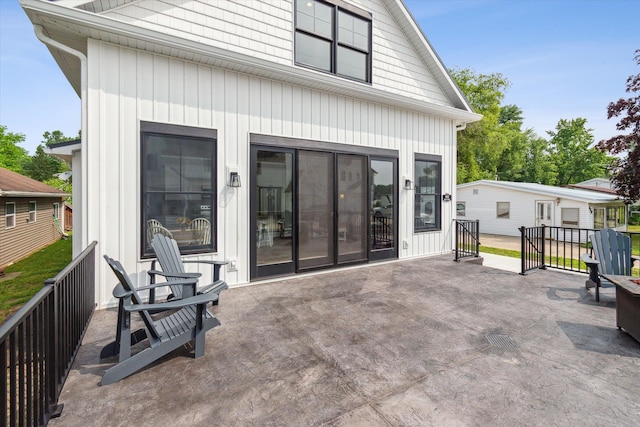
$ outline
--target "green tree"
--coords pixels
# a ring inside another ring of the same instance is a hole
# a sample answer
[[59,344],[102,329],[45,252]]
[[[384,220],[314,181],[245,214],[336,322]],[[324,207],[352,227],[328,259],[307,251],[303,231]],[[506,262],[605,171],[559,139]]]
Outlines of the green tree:
[[25,164],[29,161],[29,157],[27,151],[18,145],[26,140],[23,134],[7,132],[7,126],[0,125],[0,167],[2,167],[19,173],[23,173]]
[[36,180],[43,182],[54,178],[54,174],[64,171],[66,167],[65,163],[44,152],[44,145],[39,145],[36,150],[36,152],[25,166],[24,170],[26,175]]
[[43,136],[44,140],[42,141],[47,147],[51,147],[51,145],[63,142],[74,140],[80,138],[80,130],[76,137],[68,137],[63,134],[60,130],[55,130],[51,132],[48,131],[44,132]]
[[548,185],[554,185],[557,177],[557,170],[555,165],[551,160],[551,155],[549,151],[549,144],[546,139],[539,137],[529,130],[528,135],[529,139],[525,155],[525,165],[523,170],[522,181],[527,182],[538,183]]
[[497,176],[504,180],[521,180],[525,170],[527,148],[531,135],[521,129],[523,122],[523,111],[515,105],[500,105],[510,84],[505,77],[498,73],[490,74],[479,74],[467,69],[451,70],[452,76],[467,98],[475,111],[483,115],[483,120],[468,125],[466,129],[458,134],[458,162],[457,166],[458,184],[481,179],[493,179]]
[[578,182],[597,177],[606,176],[608,167],[611,162],[611,158],[594,147],[593,129],[586,129],[586,119],[582,118],[568,120],[560,119],[554,131],[548,131],[550,148],[550,159],[555,166],[557,173],[555,185],[560,186]]
[[[616,127],[619,132],[629,131],[629,134],[619,134],[607,140],[600,141],[597,147],[601,150],[615,155],[626,154],[626,157],[615,158],[612,166],[612,182],[619,194],[623,196],[627,203],[633,203],[640,199],[640,73],[628,78],[626,84],[626,92],[638,94],[628,98],[622,98],[615,102],[610,103],[608,107],[608,119],[626,114],[626,116],[621,118]],[[640,66],[640,49],[635,51],[635,60]]]

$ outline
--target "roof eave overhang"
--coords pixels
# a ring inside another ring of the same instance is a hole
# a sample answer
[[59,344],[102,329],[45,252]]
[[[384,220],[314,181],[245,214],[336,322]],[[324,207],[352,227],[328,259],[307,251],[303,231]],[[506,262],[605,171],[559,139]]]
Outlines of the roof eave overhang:
[[14,191],[0,191],[0,197],[14,197],[18,198],[33,197],[37,197],[41,198],[44,197],[57,198],[61,198],[70,196],[70,194],[64,193],[58,193],[36,192]]
[[[116,40],[122,45],[151,52],[192,60],[231,70],[347,96],[450,119],[457,125],[478,121],[483,117],[474,112],[465,104],[467,108],[457,108],[424,101],[392,93],[358,82],[337,78],[331,75],[300,67],[277,63],[222,49],[168,34],[143,28],[124,22],[78,9],[61,6],[53,2],[45,2],[38,0],[19,0],[22,6],[34,25],[39,24],[47,30],[52,25],[70,26],[75,30],[64,36],[84,41],[85,46],[88,37],[112,43]],[[72,76],[80,74],[64,69],[75,62],[60,59],[63,55],[57,56],[52,53],[73,87],[77,90],[80,84]]]
[[[537,191],[533,189],[521,188],[514,187],[510,188],[506,186],[498,184],[501,181],[478,181],[476,182],[466,183],[457,185],[457,188],[461,188],[472,187],[476,185],[486,185],[491,187],[512,190],[533,194],[543,195],[546,197],[558,198],[563,199],[592,204],[602,204],[616,202],[622,202],[623,200],[618,197],[615,197],[603,199],[592,199],[584,197],[565,195],[553,194],[555,193],[541,191]],[[588,189],[583,191],[589,191]]]

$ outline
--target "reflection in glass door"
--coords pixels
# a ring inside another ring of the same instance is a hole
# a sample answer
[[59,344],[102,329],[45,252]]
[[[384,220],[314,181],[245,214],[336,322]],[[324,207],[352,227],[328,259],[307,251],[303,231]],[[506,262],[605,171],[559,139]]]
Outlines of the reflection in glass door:
[[396,178],[396,160],[392,159],[371,159],[370,174],[370,198],[371,202],[370,217],[370,259],[377,259],[388,258],[397,256],[396,241],[397,229],[396,225],[397,211],[396,203],[394,203],[397,189],[395,184]]
[[258,149],[254,147],[252,153],[255,166],[252,193],[252,221],[255,234],[252,240],[252,248],[253,260],[252,277],[290,273],[294,271],[294,248],[293,229],[294,225],[293,184],[293,151],[266,149]]
[[367,252],[367,158],[363,156],[341,154],[337,155],[337,175],[336,173],[338,195],[337,200],[337,230],[338,264],[348,262],[366,260]]
[[300,150],[298,156],[298,269],[314,268],[334,265],[334,195],[333,186],[334,168],[333,153],[304,151]]

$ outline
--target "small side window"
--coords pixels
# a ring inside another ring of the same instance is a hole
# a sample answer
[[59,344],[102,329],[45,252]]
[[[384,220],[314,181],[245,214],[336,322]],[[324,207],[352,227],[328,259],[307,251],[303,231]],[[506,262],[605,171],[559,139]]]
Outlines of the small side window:
[[510,216],[510,202],[497,202],[497,218],[508,219]]
[[53,216],[54,220],[58,220],[59,218],[59,203],[54,203],[53,206]]
[[14,228],[16,224],[16,210],[15,203],[13,202],[7,202],[5,206],[6,206],[5,215],[5,226],[7,229],[12,228]]
[[456,215],[464,217],[466,214],[466,209],[465,202],[457,202],[456,207]]
[[29,204],[29,222],[36,222],[36,202],[34,201],[30,201]]

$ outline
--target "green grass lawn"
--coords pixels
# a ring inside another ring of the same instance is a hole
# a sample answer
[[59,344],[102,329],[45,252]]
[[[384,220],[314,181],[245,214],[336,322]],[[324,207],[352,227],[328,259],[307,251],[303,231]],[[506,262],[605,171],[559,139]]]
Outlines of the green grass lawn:
[[46,279],[55,277],[72,259],[72,239],[60,240],[42,249],[28,257],[4,269],[6,274],[20,272],[17,277],[0,282],[0,323],[2,323],[23,305],[42,288]]

